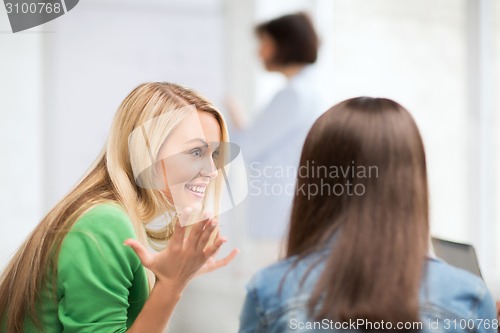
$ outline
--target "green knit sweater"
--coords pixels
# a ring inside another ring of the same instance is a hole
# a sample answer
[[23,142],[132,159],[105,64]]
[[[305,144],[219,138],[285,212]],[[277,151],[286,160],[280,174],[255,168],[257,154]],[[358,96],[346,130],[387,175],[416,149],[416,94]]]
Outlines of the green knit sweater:
[[[124,332],[130,327],[142,308],[149,294],[147,275],[144,268],[132,249],[123,245],[124,240],[136,237],[131,221],[120,206],[106,203],[97,205],[89,210],[78,219],[63,241],[58,261],[57,274],[56,299],[50,296],[52,288],[48,287],[43,291],[39,314],[45,332],[50,333],[62,332],[69,333],[93,332],[98,333]],[[26,332],[39,332],[29,320],[25,324]]]

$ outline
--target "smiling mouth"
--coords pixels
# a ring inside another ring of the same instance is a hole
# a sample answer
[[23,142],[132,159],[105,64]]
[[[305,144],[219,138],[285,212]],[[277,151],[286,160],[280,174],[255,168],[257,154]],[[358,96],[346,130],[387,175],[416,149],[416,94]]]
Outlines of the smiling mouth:
[[202,186],[188,185],[186,183],[185,187],[196,196],[201,198],[204,197],[205,189],[206,191],[206,186]]

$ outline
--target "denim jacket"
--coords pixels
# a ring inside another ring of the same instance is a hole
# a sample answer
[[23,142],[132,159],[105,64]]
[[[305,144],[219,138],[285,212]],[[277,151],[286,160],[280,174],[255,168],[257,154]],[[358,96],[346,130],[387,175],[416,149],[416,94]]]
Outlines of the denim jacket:
[[[258,272],[247,286],[248,291],[240,319],[240,333],[332,332],[356,332],[357,322],[336,323],[327,319],[318,321],[307,317],[308,300],[324,267],[324,263],[316,265],[300,287],[300,282],[310,264],[319,258],[317,254],[303,260],[287,274],[279,294],[279,287],[282,279],[291,267],[294,257],[284,260]],[[498,326],[494,301],[484,282],[479,278],[466,271],[453,267],[438,259],[428,258],[425,263],[426,267],[420,290],[420,323],[408,323],[415,331],[426,332],[481,332],[496,333]],[[392,328],[379,323],[370,323],[373,330],[384,328]]]

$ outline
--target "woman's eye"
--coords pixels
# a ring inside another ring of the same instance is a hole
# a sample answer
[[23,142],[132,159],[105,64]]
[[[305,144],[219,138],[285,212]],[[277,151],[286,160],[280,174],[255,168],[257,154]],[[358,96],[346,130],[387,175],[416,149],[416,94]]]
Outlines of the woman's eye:
[[197,148],[195,149],[194,149],[190,152],[192,156],[196,157],[200,157],[202,156],[202,152],[201,149]]

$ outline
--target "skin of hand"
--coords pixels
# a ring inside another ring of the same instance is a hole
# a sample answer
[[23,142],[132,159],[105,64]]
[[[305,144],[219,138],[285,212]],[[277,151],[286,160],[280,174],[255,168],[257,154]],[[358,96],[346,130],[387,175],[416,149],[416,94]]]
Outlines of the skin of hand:
[[[218,230],[216,230],[218,224],[215,219],[207,219],[191,226],[182,227],[178,219],[174,234],[165,249],[157,253],[150,253],[138,240],[130,239],[126,240],[124,244],[131,247],[135,252],[144,266],[152,271],[156,277],[156,283],[165,281],[182,289],[186,286],[193,277],[213,271],[226,265],[233,260],[235,256],[239,253],[239,249],[234,249],[229,255],[222,259],[217,260],[215,257],[220,248],[227,240],[220,235]],[[215,238],[212,244],[207,246],[212,232],[216,232]],[[189,232],[186,231],[190,228]]]

